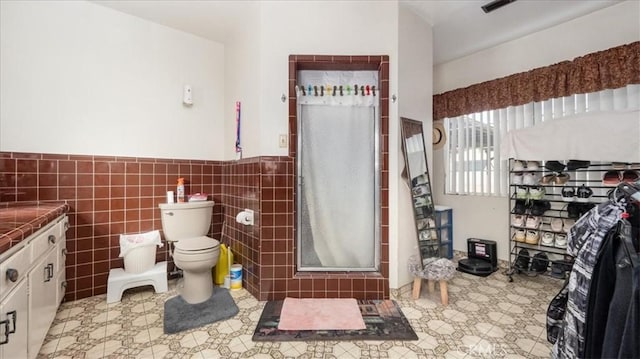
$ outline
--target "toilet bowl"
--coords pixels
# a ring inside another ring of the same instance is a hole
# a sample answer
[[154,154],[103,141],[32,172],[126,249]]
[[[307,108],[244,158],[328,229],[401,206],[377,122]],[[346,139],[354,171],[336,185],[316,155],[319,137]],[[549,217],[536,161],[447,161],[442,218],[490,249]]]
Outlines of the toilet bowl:
[[192,304],[203,302],[211,297],[213,289],[211,270],[217,263],[219,257],[220,245],[219,241],[208,237],[198,237],[192,238],[182,239],[174,243],[173,259],[176,266],[184,271],[184,286],[182,292],[182,296],[185,301]]
[[213,282],[211,270],[217,263],[220,250],[219,241],[206,236],[210,226],[212,210],[214,204],[211,200],[204,202],[199,202],[160,204],[162,225],[165,238],[169,243],[173,245],[173,249],[170,253],[174,260],[174,264],[183,271],[183,288],[180,295],[187,303],[194,304],[204,302],[211,297],[213,290]]

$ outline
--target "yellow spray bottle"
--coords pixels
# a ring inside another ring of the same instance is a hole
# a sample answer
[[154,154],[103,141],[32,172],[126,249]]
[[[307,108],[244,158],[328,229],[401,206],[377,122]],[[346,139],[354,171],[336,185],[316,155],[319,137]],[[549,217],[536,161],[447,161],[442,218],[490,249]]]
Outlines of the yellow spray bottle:
[[214,282],[218,285],[223,285],[224,283],[225,276],[229,274],[230,266],[233,262],[233,254],[228,247],[224,244],[220,244],[220,252],[218,262],[215,268],[215,277]]

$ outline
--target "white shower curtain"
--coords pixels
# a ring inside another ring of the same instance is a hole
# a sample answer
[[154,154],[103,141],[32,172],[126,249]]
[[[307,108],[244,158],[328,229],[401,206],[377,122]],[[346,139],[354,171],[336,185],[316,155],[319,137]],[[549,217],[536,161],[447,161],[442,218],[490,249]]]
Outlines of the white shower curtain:
[[327,269],[375,269],[376,263],[376,150],[377,97],[369,96],[318,97],[299,94],[299,131],[301,150],[299,154],[300,196],[300,214],[299,227],[300,235],[299,248],[302,267],[311,267]]

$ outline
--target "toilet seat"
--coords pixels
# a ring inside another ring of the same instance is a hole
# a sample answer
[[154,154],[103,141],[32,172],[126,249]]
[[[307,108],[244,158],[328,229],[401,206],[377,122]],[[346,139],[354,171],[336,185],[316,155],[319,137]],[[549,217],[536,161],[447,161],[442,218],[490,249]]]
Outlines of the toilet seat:
[[220,242],[212,238],[204,236],[200,236],[202,237],[197,237],[181,239],[173,244],[176,251],[189,253],[190,252],[200,252],[219,249]]

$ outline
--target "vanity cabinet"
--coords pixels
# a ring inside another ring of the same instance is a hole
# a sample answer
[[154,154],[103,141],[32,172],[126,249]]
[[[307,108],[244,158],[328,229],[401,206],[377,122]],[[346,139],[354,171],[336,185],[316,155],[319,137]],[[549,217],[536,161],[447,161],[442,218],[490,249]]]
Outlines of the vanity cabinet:
[[65,232],[69,225],[67,217],[62,215],[13,247],[1,257],[0,272],[0,359],[27,358],[36,358],[48,330],[55,317],[58,306],[64,295],[66,240]]

